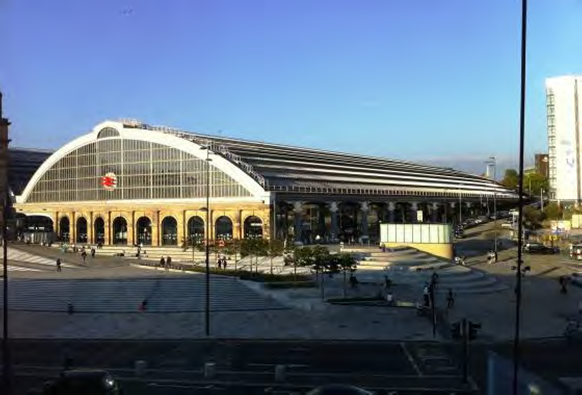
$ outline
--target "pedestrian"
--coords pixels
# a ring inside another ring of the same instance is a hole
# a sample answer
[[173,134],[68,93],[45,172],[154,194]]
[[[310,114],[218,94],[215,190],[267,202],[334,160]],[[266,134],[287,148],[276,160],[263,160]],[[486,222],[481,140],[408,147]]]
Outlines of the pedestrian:
[[430,304],[429,290],[429,286],[428,283],[426,283],[423,289],[423,294],[424,306],[428,307]]
[[356,277],[352,272],[350,275],[349,281],[352,289],[357,289],[358,287],[358,283],[359,283]]
[[569,293],[568,292],[567,289],[567,277],[565,276],[560,276],[559,280],[560,286],[560,293],[565,294]]
[[224,271],[225,270],[227,269],[227,261],[226,257],[221,258],[223,259],[222,263]]
[[92,247],[91,250],[91,257],[94,258],[96,254],[96,250],[95,247]]
[[170,256],[169,255],[166,259],[166,264],[165,269],[168,270],[172,267],[171,266],[172,260]]
[[437,272],[435,271],[437,270],[433,270],[433,272],[431,276],[431,283],[434,288],[435,289],[436,289],[439,277]]
[[85,252],[84,248],[81,254],[83,260],[83,264],[87,263],[86,262],[86,259],[87,255],[86,250]]
[[159,267],[165,268],[166,264],[166,262],[164,257],[163,255],[160,259],[159,263]]
[[219,270],[220,269],[222,268],[222,258],[219,257],[217,260],[217,264]]
[[384,275],[384,285],[385,289],[389,289],[391,286],[392,282],[388,276],[389,275]]
[[60,258],[57,258],[56,261],[57,272],[61,272],[62,271],[61,267],[62,263]]
[[450,288],[448,289],[447,298],[447,308],[449,309],[454,307],[455,301],[454,295],[452,289]]
[[393,292],[388,292],[386,296],[386,300],[388,305],[391,306],[394,304],[394,297],[392,293]]

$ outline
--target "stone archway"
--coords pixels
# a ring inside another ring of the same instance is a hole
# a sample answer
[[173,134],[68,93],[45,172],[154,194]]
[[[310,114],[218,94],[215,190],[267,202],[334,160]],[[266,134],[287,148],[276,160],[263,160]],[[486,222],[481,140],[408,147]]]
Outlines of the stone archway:
[[69,217],[65,216],[60,219],[59,224],[59,240],[65,242],[70,242],[70,222]]
[[105,241],[105,224],[103,218],[99,217],[97,217],[94,222],[93,229],[94,229],[93,236],[93,242],[97,244],[102,243],[102,245]]
[[85,217],[80,217],[77,219],[76,228],[76,242],[81,243],[87,243],[88,241],[88,225],[87,221]]
[[162,245],[177,245],[177,222],[175,218],[171,216],[163,218],[161,226],[162,228]]
[[127,221],[122,217],[118,217],[113,220],[112,226],[113,230],[113,244],[127,244]]
[[216,239],[228,240],[232,239],[233,233],[233,225],[232,221],[229,217],[225,216],[221,216],[216,219],[215,225],[215,229]]
[[152,245],[152,238],[151,219],[145,216],[141,216],[136,222],[135,230],[136,232],[136,243],[144,245]]
[[187,236],[190,244],[192,244],[192,240],[199,242],[203,240],[205,236],[205,224],[203,219],[199,216],[193,216],[188,220],[187,229]]
[[263,222],[260,217],[254,216],[250,216],[245,219],[244,224],[244,231],[243,236],[245,239],[250,238],[263,238]]

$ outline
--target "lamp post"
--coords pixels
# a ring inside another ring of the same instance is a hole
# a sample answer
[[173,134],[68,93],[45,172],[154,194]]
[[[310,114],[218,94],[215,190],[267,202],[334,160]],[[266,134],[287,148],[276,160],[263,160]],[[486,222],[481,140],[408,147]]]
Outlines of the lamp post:
[[[497,207],[496,192],[497,188],[495,184],[494,187],[493,201],[494,209],[494,255],[494,262],[497,262],[498,250],[498,241],[497,218]],[[487,162],[486,162],[488,166],[493,166],[493,180],[496,184],[496,158],[492,155]]]
[[206,336],[210,336],[210,259],[209,261],[210,253],[209,237],[210,235],[210,164],[211,160],[210,155],[210,145],[200,147],[201,150],[206,150],[206,223],[205,264],[205,332]]

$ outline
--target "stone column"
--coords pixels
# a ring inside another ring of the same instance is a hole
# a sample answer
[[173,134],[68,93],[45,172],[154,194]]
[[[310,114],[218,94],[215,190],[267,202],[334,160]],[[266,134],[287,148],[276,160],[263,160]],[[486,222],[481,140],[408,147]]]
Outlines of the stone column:
[[331,228],[331,233],[330,237],[332,242],[333,242],[338,239],[339,234],[338,223],[338,216],[339,206],[337,202],[330,202],[329,205],[330,216]]
[[318,204],[318,231],[316,235],[316,237],[318,233],[319,235],[323,239],[327,232],[326,228],[325,213],[325,206],[324,204],[320,204],[319,206]]
[[361,237],[366,238],[370,237],[369,236],[368,215],[370,209],[369,204],[368,202],[361,202],[360,204],[361,218]]
[[151,230],[152,246],[161,246],[159,234],[160,232],[160,212],[158,211],[153,211],[152,213]]
[[415,223],[417,223],[418,222],[417,217],[418,206],[418,202],[411,202],[410,217],[410,222]]
[[439,203],[434,202],[436,203],[432,203],[431,208],[431,222],[436,223],[438,222],[439,204]]
[[391,223],[395,223],[395,215],[396,203],[394,202],[388,202],[388,206],[387,204],[388,210],[388,222]]
[[127,224],[127,242],[128,246],[132,246],[136,244],[137,244],[137,238],[135,234],[135,229],[137,228],[135,222],[135,213],[136,212],[132,211],[127,214],[128,219]]
[[70,221],[69,230],[69,239],[70,243],[75,244],[77,243],[77,217],[76,212],[71,212],[69,216]]
[[233,225],[233,238],[243,239],[244,237],[244,231],[243,214],[243,210],[239,210],[237,214],[237,217],[235,222]]
[[293,203],[294,221],[294,227],[295,241],[297,242],[301,242],[302,240],[302,231],[303,209],[303,202],[295,202]]
[[89,212],[87,227],[87,243],[89,244],[93,244],[94,240],[93,241],[94,235],[94,225],[93,227],[94,214],[92,210],[91,212]]
[[104,233],[104,244],[107,245],[111,245],[113,241],[111,235],[112,237],[111,220],[111,213],[112,212],[108,211],[104,220],[104,228],[105,226]]

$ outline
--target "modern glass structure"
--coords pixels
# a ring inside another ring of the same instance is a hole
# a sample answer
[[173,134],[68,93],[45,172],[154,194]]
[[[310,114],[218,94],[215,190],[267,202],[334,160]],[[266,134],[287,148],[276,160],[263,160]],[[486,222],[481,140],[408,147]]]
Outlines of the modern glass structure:
[[[294,237],[296,241],[311,242],[316,236],[325,241],[360,239],[377,240],[381,222],[455,222],[465,215],[485,212],[495,193],[498,200],[514,200],[516,195],[490,179],[454,170],[402,161],[183,132],[172,128],[151,126],[135,120],[104,121],[90,132],[68,143],[47,158],[17,195],[15,207],[20,216],[27,218],[28,233],[32,222],[43,222],[43,227],[51,225],[55,239],[76,243],[167,245],[187,245],[195,240],[258,237]],[[210,234],[206,235],[206,220],[210,226]],[[210,204],[206,207],[207,194]]]

